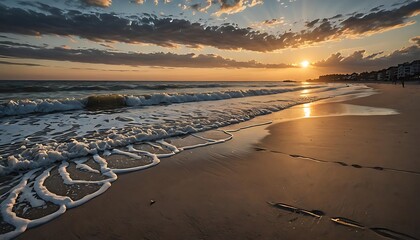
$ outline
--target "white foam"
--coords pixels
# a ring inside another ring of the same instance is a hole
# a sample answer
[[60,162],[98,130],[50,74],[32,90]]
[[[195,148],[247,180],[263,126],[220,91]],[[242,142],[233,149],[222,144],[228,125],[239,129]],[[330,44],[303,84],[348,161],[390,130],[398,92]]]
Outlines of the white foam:
[[68,185],[77,184],[103,184],[108,182],[112,182],[116,180],[117,178],[117,176],[116,175],[112,175],[112,177],[106,179],[100,180],[73,180],[70,176],[66,169],[68,167],[69,163],[65,161],[63,161],[59,168],[58,168],[60,176],[62,177],[64,183]]
[[29,202],[30,206],[33,208],[44,206],[46,203],[44,200],[37,198],[34,196],[36,194],[32,191],[34,187],[30,187],[28,184],[22,189],[21,193],[21,197],[20,195],[22,201],[26,201]]
[[46,178],[50,176],[51,167],[43,172],[40,176],[38,176],[34,186],[36,193],[43,199],[51,202],[55,204],[60,206],[64,205],[67,208],[71,208],[76,207],[84,203],[101,194],[107,190],[112,184],[108,181],[103,184],[102,185],[99,190],[91,194],[89,194],[78,200],[74,201],[70,197],[66,196],[61,196],[53,193],[48,190],[44,185]]
[[[14,238],[24,231],[29,227],[34,227],[41,224],[45,223],[60,215],[65,212],[65,208],[61,207],[55,212],[43,217],[36,219],[32,220],[19,217],[13,211],[13,206],[15,205],[18,198],[19,194],[23,193],[24,200],[28,200],[27,195],[28,191],[32,192],[32,189],[27,186],[29,178],[36,172],[40,169],[35,169],[30,171],[23,176],[21,181],[13,190],[5,200],[1,203],[0,208],[2,216],[4,221],[14,226],[16,228],[12,231],[0,235],[0,238],[5,239],[10,239]],[[30,204],[39,204],[39,202],[30,202]],[[30,201],[34,201],[34,198],[31,192],[32,198]]]
[[17,236],[21,233],[25,231],[28,226],[30,220],[21,218],[16,215],[13,211],[13,207],[15,204],[20,193],[25,187],[29,178],[39,169],[35,169],[30,171],[23,176],[19,184],[10,192],[8,197],[1,203],[0,208],[3,220],[8,223],[14,226],[15,228],[13,231],[0,235],[3,239],[11,239]]
[[178,153],[180,151],[176,146],[171,144],[167,142],[162,139],[163,140],[158,140],[157,142],[166,148],[174,153]]
[[77,169],[83,170],[88,172],[97,173],[99,174],[100,172],[98,170],[94,169],[87,165],[82,163],[78,163],[76,166],[76,170]]
[[[41,169],[35,169],[25,174],[18,185],[10,192],[8,197],[1,205],[1,212],[4,220],[17,228],[13,231],[0,235],[0,237],[7,239],[13,238],[23,232],[29,227],[33,227],[47,222],[64,213],[66,209],[78,206],[105,192],[111,185],[112,182],[118,179],[116,173],[124,173],[142,170],[152,167],[160,163],[159,157],[166,157],[174,155],[185,150],[221,143],[232,139],[233,135],[225,130],[220,130],[229,136],[226,138],[217,140],[196,136],[208,142],[189,146],[181,148],[162,140],[159,141],[160,144],[172,150],[171,154],[154,154],[146,151],[134,149],[132,145],[128,145],[129,152],[116,149],[107,152],[108,156],[112,154],[120,154],[125,155],[136,160],[141,160],[143,155],[150,157],[153,161],[148,164],[124,169],[110,169],[106,160],[97,154],[93,154],[93,159],[100,165],[101,173],[111,178],[96,181],[86,180],[73,180],[67,170],[69,163],[63,160],[58,169],[59,173],[64,183],[69,185],[74,184],[102,184],[99,190],[76,201],[67,196],[61,196],[51,192],[44,186],[45,180],[49,177],[51,172],[54,167],[51,167],[43,171],[35,180],[33,188],[27,185],[28,180],[34,178],[33,174]],[[25,219],[18,217],[12,210],[20,193],[22,193],[22,200],[27,200],[32,207],[38,207],[44,205],[46,201],[53,203],[59,206],[59,210],[51,214],[41,218],[33,220]],[[77,164],[82,164],[87,161],[87,158],[82,158],[74,161]],[[40,199],[33,197],[36,192]],[[153,146],[159,146],[153,143],[148,143]],[[256,124],[255,126],[260,126],[263,124]],[[238,130],[232,130],[233,133]],[[35,189],[35,193],[31,191]]]
[[212,92],[204,93],[179,93],[173,94],[163,93],[140,96],[126,96],[126,104],[129,106],[148,106],[162,104],[178,103],[195,102],[207,101],[222,100],[236,98],[241,98],[255,96],[271,95],[276,94],[294,91],[298,91],[304,89],[320,88],[317,86],[301,86],[299,87],[290,88],[272,89],[259,89],[237,90],[229,90]]
[[[148,164],[135,167],[120,169],[113,169],[111,170],[115,173],[127,173],[129,172],[143,170],[154,166],[160,163],[160,159],[157,156],[157,155],[147,152],[141,152],[141,154],[143,154],[147,156],[152,158],[152,162]],[[132,153],[114,149],[113,152],[114,153],[125,155],[136,159],[141,159],[140,156],[137,155]]]
[[33,113],[47,113],[51,112],[60,111],[79,110],[85,108],[85,104],[82,99],[68,98],[66,99],[57,100],[55,99],[50,99],[28,100],[18,100],[16,101],[12,100],[3,105],[0,105],[0,117],[2,116],[19,115]]

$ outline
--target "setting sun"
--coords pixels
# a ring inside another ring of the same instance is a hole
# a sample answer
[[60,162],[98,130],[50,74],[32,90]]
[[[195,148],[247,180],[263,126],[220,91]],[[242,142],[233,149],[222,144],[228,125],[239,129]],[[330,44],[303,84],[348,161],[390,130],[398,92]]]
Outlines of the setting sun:
[[310,64],[309,61],[305,61],[307,60],[303,61],[300,63],[300,64],[302,68],[306,68],[309,67]]

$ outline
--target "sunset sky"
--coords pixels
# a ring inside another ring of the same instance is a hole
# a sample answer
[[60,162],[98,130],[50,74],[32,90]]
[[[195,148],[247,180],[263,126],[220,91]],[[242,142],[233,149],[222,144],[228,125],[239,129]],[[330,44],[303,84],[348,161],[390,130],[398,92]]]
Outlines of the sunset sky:
[[0,0],[0,79],[149,80],[283,80],[288,79],[305,80],[329,73],[346,73],[376,70],[403,62],[420,59],[420,1],[410,0],[269,0],[74,0],[48,0],[34,1]]

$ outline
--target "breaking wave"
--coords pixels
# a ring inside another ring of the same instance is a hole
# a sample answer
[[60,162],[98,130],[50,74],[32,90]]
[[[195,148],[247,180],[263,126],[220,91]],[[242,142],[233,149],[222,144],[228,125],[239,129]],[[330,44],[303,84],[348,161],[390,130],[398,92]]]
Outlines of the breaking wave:
[[240,98],[256,96],[270,95],[301,90],[306,89],[319,88],[319,86],[301,86],[299,87],[272,89],[259,89],[233,90],[217,91],[202,93],[158,93],[139,95],[122,95],[118,94],[98,95],[89,96],[84,98],[47,99],[40,99],[32,100],[28,99],[22,100],[11,100],[4,104],[0,105],[0,117],[7,116],[23,115],[33,113],[45,113],[58,112],[87,109],[107,109],[137,106],[146,106],[192,102],[223,100],[235,98]]

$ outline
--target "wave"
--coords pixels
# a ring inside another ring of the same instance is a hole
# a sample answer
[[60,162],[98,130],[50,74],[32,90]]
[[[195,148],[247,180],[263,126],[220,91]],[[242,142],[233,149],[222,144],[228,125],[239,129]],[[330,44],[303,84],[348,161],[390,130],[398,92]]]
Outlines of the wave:
[[182,136],[214,129],[231,125],[247,121],[255,117],[272,113],[300,104],[311,102],[317,100],[317,98],[303,98],[295,101],[283,102],[276,104],[263,107],[244,109],[219,113],[214,113],[212,119],[208,119],[204,125],[204,121],[185,120],[183,125],[176,122],[170,124],[147,126],[133,126],[120,129],[112,128],[106,131],[94,138],[83,136],[76,137],[63,142],[52,142],[40,143],[32,145],[20,150],[18,154],[12,153],[4,158],[5,160],[4,165],[0,164],[0,176],[6,175],[12,172],[17,172],[21,170],[29,170],[50,165],[56,162],[92,155],[108,150],[129,145],[133,143],[155,141],[171,137]]
[[21,115],[33,113],[47,113],[86,109],[90,110],[103,109],[110,109],[126,107],[141,106],[146,106],[181,103],[191,102],[210,101],[249,97],[255,96],[270,95],[294,91],[299,91],[305,89],[319,88],[319,86],[301,86],[301,87],[274,89],[260,89],[232,90],[218,91],[203,93],[159,93],[140,95],[121,95],[117,94],[99,95],[94,95],[82,98],[48,99],[43,99],[31,100],[27,99],[23,100],[11,100],[4,104],[0,105],[0,117]]

